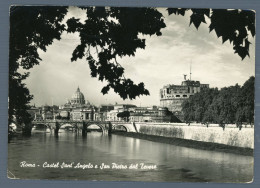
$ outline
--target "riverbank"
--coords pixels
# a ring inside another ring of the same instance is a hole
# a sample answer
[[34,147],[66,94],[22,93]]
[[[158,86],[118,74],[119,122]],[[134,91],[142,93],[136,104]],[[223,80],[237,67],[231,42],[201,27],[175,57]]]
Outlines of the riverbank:
[[175,145],[178,146],[193,148],[198,149],[206,150],[223,152],[227,153],[231,153],[248,156],[253,156],[254,149],[250,148],[245,148],[233,146],[231,146],[223,144],[214,143],[206,142],[177,138],[173,138],[160,136],[143,134],[142,133],[124,132],[114,132],[111,134],[113,134],[130,137],[147,140],[157,142]]

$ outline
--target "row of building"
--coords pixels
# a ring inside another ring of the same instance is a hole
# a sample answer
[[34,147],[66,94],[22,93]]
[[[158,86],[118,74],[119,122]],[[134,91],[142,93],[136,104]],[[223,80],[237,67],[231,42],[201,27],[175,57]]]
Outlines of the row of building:
[[[128,104],[102,105],[98,107],[87,102],[85,100],[84,94],[80,91],[79,87],[69,100],[63,105],[59,106],[50,106],[46,105],[41,107],[37,107],[33,106],[29,111],[35,120],[58,119],[83,120],[106,121],[120,121],[143,122],[177,122],[182,121],[182,108],[181,106],[184,100],[185,100],[204,89],[209,88],[209,84],[202,84],[198,81],[191,80],[186,80],[186,75],[181,85],[165,85],[160,91],[160,107],[155,106],[149,107],[138,107],[134,105]],[[123,114],[128,117],[122,117],[123,112],[128,112]],[[119,115],[121,112],[121,116]]]
[[[170,111],[165,107],[159,107],[155,106],[149,107],[138,107],[134,105],[128,104],[100,105],[102,106],[97,107],[93,105],[88,102],[86,103],[84,95],[78,88],[71,98],[67,103],[61,106],[50,106],[46,105],[41,107],[32,106],[29,112],[34,118],[36,120],[51,120],[55,119],[80,120],[105,121],[120,121],[143,122],[169,122],[178,121]],[[119,116],[118,114],[122,113],[127,112],[125,117]]]

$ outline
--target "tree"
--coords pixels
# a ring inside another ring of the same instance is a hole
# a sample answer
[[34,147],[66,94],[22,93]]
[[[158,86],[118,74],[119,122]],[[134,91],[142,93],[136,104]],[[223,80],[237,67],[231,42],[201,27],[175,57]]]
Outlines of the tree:
[[244,110],[242,110],[244,113],[244,117],[246,121],[247,122],[251,124],[254,122],[254,110],[255,92],[255,86],[254,88],[255,82],[255,77],[252,76],[245,82],[241,89],[241,96],[240,107]]
[[53,6],[43,7],[25,6],[23,7],[15,6],[10,7],[10,25],[9,68],[9,124],[15,122],[19,125],[23,124],[28,125],[31,120],[29,113],[27,111],[29,108],[28,104],[33,97],[23,82],[29,75],[29,73],[19,73],[18,69],[21,67],[27,70],[38,64],[41,59],[38,53],[38,48],[46,52],[46,46],[51,45],[54,39],[60,39],[61,32],[65,30],[65,25],[61,24],[62,21],[67,11],[67,7],[57,7]]
[[129,122],[127,121],[129,121],[130,113],[129,111],[122,111],[124,112],[119,112],[117,115],[117,117],[125,119],[125,121]]
[[190,122],[195,120],[194,115],[195,117],[194,112],[195,111],[193,105],[194,105],[192,100],[193,96],[188,100],[185,100],[182,104],[182,111],[184,115],[184,121],[190,123]]
[[[129,8],[79,7],[86,10],[86,18],[83,24],[78,19],[72,18],[67,21],[66,26],[62,22],[67,12],[67,7],[50,6],[46,7],[42,6],[13,6],[10,10],[10,32],[9,83],[9,124],[14,121],[14,115],[22,123],[26,124],[29,120],[27,115],[28,104],[32,98],[28,90],[23,82],[29,75],[29,73],[19,73],[17,68],[21,67],[27,70],[38,64],[41,60],[38,53],[38,49],[45,51],[47,46],[52,44],[54,39],[60,40],[61,32],[66,31],[72,33],[78,32],[80,36],[81,41],[74,51],[72,55],[71,61],[84,58],[88,61],[92,77],[97,77],[101,81],[106,80],[108,84],[102,89],[102,93],[106,94],[111,88],[124,99],[134,99],[138,96],[143,95],[149,95],[149,91],[144,86],[143,82],[136,84],[130,79],[124,77],[124,69],[117,60],[124,56],[134,56],[137,48],[145,49],[145,40],[140,37],[143,35],[155,35],[160,36],[162,28],[166,27],[162,14],[155,8]],[[218,37],[222,36],[224,42],[229,39],[233,44],[236,53],[243,58],[249,54],[249,47],[248,34],[245,29],[246,27],[253,37],[255,35],[254,14],[252,11],[242,11],[236,10],[232,11],[220,10],[190,9],[193,13],[191,17],[191,22],[198,28],[201,22],[205,22],[204,14],[211,19],[210,31],[215,30]],[[188,9],[172,9],[168,9],[170,15],[173,13],[184,15]]]
[[241,88],[237,83],[235,86],[225,87],[218,91],[218,89],[216,88],[205,89],[200,92],[195,94],[187,100],[183,102],[182,106],[182,110],[184,115],[184,120],[190,122],[190,121],[205,122],[211,122],[218,123],[221,125],[228,123],[235,123],[240,126],[244,122],[250,123],[250,124],[254,122],[254,77],[250,77],[244,84]]
[[212,122],[216,121],[215,118],[214,113],[214,109],[212,105],[212,103],[214,103],[214,101],[213,101],[215,96],[217,96],[219,92],[218,88],[212,88],[208,89],[202,92],[206,92],[205,93],[203,96],[203,98],[205,102],[204,110],[204,114],[203,117],[202,122]]

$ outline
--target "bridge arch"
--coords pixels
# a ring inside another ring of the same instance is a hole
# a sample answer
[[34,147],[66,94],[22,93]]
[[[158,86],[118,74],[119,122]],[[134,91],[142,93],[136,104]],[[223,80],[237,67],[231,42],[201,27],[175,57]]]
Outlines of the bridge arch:
[[59,125],[59,130],[63,130],[64,128],[64,130],[73,131],[73,132],[77,130],[77,125],[74,123],[63,123]]
[[62,128],[71,127],[77,128],[77,123],[71,123],[73,122],[67,123],[68,122],[64,123],[58,123],[61,125],[58,127]]
[[129,128],[126,126],[122,124],[114,124],[112,127],[113,130],[117,130],[121,131],[130,132]]
[[86,122],[85,129],[86,129],[91,126],[94,125],[98,126],[102,131],[103,133],[106,132],[107,132],[107,128],[105,124],[97,122],[88,122],[87,124]]
[[31,131],[34,131],[46,129],[52,129],[52,127],[47,123],[34,123],[36,124],[32,124],[31,129]]

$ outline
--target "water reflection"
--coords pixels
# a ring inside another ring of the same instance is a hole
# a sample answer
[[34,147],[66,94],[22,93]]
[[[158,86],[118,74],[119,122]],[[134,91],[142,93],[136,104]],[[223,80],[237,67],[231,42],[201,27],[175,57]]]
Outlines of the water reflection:
[[[253,157],[195,149],[182,147],[132,138],[115,135],[102,134],[101,132],[89,132],[83,136],[81,133],[64,131],[57,136],[53,133],[34,133],[29,137],[25,137],[19,136],[10,141],[8,149],[9,158],[8,163],[8,170],[14,175],[19,178],[34,179],[77,179],[82,180],[141,181],[187,181],[192,182],[197,181],[201,182],[205,181],[214,182],[247,182],[252,180],[253,174]],[[44,162],[53,163],[61,162],[70,163],[78,164],[76,163],[86,164],[90,163],[100,165],[103,163],[109,165],[116,163],[125,165],[138,164],[143,163],[147,165],[156,165],[157,169],[153,170],[141,169],[136,170],[92,169],[65,169],[43,168],[41,167]],[[21,161],[25,161],[39,165],[41,166],[37,168],[23,168],[19,167]]]

